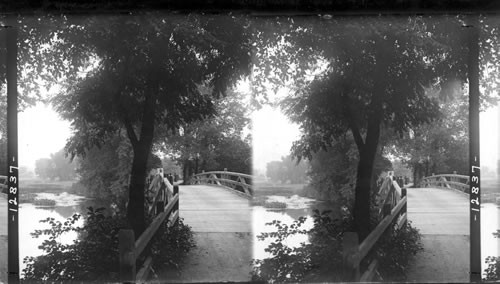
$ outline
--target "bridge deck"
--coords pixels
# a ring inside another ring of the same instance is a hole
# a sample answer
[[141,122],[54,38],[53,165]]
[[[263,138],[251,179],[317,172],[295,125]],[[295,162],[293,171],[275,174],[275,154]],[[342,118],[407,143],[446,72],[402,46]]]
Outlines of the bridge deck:
[[410,269],[407,282],[456,282],[460,283],[469,282],[470,261],[469,220],[469,202],[466,194],[450,189],[422,188],[409,188],[407,192],[408,200],[407,210],[409,219],[415,227],[419,229],[423,236],[422,241],[425,250],[417,254],[415,262]]
[[164,271],[159,273],[160,280],[170,282],[215,282],[238,281],[249,281],[252,267],[251,209],[249,200],[228,189],[213,186],[201,185],[179,186],[180,200],[179,207],[181,216],[186,224],[190,225],[195,233],[196,247],[189,254],[180,274],[172,271]]

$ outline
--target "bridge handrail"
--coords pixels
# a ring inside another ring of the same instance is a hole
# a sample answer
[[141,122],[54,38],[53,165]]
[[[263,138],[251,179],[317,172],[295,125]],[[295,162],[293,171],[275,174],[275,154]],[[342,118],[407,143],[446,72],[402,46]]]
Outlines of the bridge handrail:
[[[401,198],[393,207],[393,203],[384,203],[388,200],[384,198],[383,209],[384,218],[381,221],[363,241],[360,245],[358,235],[356,232],[345,232],[343,238],[343,259],[344,271],[348,280],[363,282],[367,282],[371,280],[375,274],[378,264],[378,260],[376,259],[372,260],[365,271],[361,274],[360,269],[360,265],[363,260],[373,248],[378,241],[383,237],[391,224],[395,225],[399,228],[403,227],[407,222],[407,204],[406,187],[401,190]],[[393,181],[391,176],[386,178],[391,180],[386,182],[391,186],[390,191],[387,196],[390,196],[391,192],[395,192],[399,187],[398,182]]]
[[193,175],[193,184],[216,184],[224,187],[229,188],[243,194],[247,197],[251,197],[253,193],[252,177],[251,175],[233,172],[227,171],[210,171]]
[[198,176],[210,174],[225,174],[235,176],[240,176],[245,178],[252,179],[252,176],[247,174],[240,173],[227,171],[211,171],[207,172],[203,172],[198,174],[193,175],[196,176]]
[[426,177],[422,178],[423,186],[426,187],[431,187],[449,188],[461,191],[467,193],[469,189],[469,176],[464,175],[452,174],[441,174],[437,175],[433,175]]
[[[136,263],[138,258],[141,255],[165,220],[168,220],[170,225],[174,224],[179,218],[179,193],[177,185],[172,186],[169,181],[158,175],[153,180],[149,188],[159,187],[153,203],[148,209],[148,212],[153,213],[155,217],[149,226],[136,240],[134,231],[130,229],[122,229],[119,231],[120,279],[121,282],[143,282],[147,280],[152,264],[152,257],[148,256],[137,271]],[[173,197],[168,200],[166,188],[168,189],[172,187],[173,193]]]

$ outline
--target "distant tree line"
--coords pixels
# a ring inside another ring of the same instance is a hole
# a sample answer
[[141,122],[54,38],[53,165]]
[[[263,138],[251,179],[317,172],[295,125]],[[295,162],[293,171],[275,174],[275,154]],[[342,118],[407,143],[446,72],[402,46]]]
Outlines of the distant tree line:
[[72,180],[76,178],[76,161],[72,162],[70,158],[65,155],[64,148],[54,153],[50,154],[50,158],[43,158],[36,160],[35,165],[35,174],[41,178],[46,179],[64,181]]
[[281,161],[272,161],[267,163],[266,170],[266,176],[273,182],[297,184],[304,183],[306,182],[307,173],[309,168],[309,164],[307,161],[294,159],[291,155],[281,157]]

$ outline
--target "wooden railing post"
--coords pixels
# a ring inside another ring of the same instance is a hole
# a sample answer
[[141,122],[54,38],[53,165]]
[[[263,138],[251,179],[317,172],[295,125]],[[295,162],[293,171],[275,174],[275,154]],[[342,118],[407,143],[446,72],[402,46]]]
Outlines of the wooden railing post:
[[[401,210],[401,215],[406,214],[407,212],[407,204],[408,200],[404,205],[402,211]],[[403,198],[407,196],[407,188],[402,188],[402,193],[401,198]],[[405,220],[403,224],[402,223],[402,227],[406,226],[407,222],[407,218],[405,218]]]
[[126,282],[135,283],[136,279],[136,267],[135,244],[135,236],[133,230],[129,229],[123,229],[119,231],[119,250],[120,278],[120,282]]
[[156,206],[156,215],[160,214],[160,213],[164,212],[165,206],[164,201],[159,201]]
[[[173,188],[173,192],[174,196],[178,195],[179,193],[179,187],[178,185],[174,185]],[[179,205],[180,199],[178,199],[178,201],[174,204],[172,212],[178,211],[179,209]],[[178,224],[178,218],[174,223],[174,224]],[[180,215],[180,212],[179,213]]]
[[343,260],[343,281],[359,281],[360,277],[359,260],[357,259],[358,255],[359,239],[357,232],[345,232],[343,236],[342,246],[343,248],[342,256]]
[[383,207],[383,217],[387,217],[386,216],[391,214],[392,207],[391,204],[384,204]]

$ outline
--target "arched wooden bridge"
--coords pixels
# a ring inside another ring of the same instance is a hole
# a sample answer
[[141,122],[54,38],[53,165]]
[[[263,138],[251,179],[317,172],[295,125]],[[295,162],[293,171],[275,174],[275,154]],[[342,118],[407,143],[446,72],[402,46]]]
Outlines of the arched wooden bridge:
[[[378,262],[376,258],[372,258],[371,250],[378,241],[391,226],[401,227],[408,221],[422,233],[423,250],[415,255],[415,260],[408,272],[407,281],[420,283],[431,282],[460,283],[469,282],[470,260],[469,248],[470,244],[469,207],[468,193],[469,189],[469,177],[453,174],[431,176],[423,179],[422,188],[400,188],[397,182],[391,177],[387,177],[381,186],[379,193],[379,199],[381,219],[380,223],[362,243],[358,243],[356,233],[346,233],[344,240],[344,262],[346,274],[354,281],[388,281],[392,279],[380,279],[377,272]],[[369,263],[365,270],[360,270],[360,264],[364,261]]]
[[[153,198],[153,203],[150,207],[150,211],[155,211],[159,216],[137,240],[129,245],[131,254],[137,256],[123,269],[122,280],[133,279],[140,282],[145,280],[176,283],[250,281],[251,264],[252,258],[251,209],[249,201],[252,191],[251,175],[222,171],[215,171],[195,175],[191,185],[171,185],[171,181],[159,175],[152,180],[151,187],[155,187],[156,197]],[[150,271],[151,262],[145,261],[142,268],[134,267],[135,261],[142,251],[137,249],[145,247],[140,241],[147,243],[156,230],[147,231],[154,227],[157,219],[159,224],[165,221],[173,223],[178,217],[183,219],[184,223],[192,227],[196,244],[195,248],[190,251],[180,271],[164,270]],[[127,271],[137,271],[132,274]],[[121,255],[127,254],[123,251]]]

